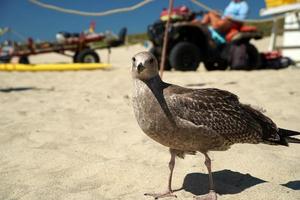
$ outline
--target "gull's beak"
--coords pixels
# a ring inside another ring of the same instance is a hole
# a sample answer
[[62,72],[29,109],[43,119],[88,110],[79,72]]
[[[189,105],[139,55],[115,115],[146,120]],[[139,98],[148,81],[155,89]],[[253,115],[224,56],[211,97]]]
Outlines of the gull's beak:
[[142,63],[139,63],[137,67],[137,69],[138,73],[142,72],[144,69],[145,68]]

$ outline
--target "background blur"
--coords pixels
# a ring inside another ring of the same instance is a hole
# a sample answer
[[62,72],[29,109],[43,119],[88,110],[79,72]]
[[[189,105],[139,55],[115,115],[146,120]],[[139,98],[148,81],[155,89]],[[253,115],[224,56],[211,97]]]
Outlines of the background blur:
[[[55,40],[55,34],[60,31],[79,32],[88,29],[90,22],[95,20],[96,24],[96,32],[102,32],[110,30],[117,34],[121,27],[127,27],[130,34],[145,33],[147,26],[159,18],[161,10],[168,7],[168,0],[159,0],[149,3],[142,7],[133,11],[98,17],[88,17],[54,11],[40,7],[26,0],[0,0],[0,27],[8,27],[26,37],[31,37],[36,40]],[[128,1],[120,0],[75,0],[71,1],[51,0],[42,0],[41,2],[65,8],[91,12],[102,12],[108,10],[135,5],[137,3],[142,1],[140,0],[132,0]],[[249,0],[248,2],[250,9],[249,18],[254,19],[260,18],[259,14],[259,10],[265,7],[265,1],[261,0]],[[212,8],[219,10],[223,10],[230,0],[202,0],[201,2]],[[201,8],[193,3],[189,0],[175,0],[175,6],[186,5],[192,10],[200,10]],[[0,42],[6,40],[8,36],[13,40],[19,40],[21,39],[12,34],[0,38]],[[267,27],[263,25],[262,27]]]

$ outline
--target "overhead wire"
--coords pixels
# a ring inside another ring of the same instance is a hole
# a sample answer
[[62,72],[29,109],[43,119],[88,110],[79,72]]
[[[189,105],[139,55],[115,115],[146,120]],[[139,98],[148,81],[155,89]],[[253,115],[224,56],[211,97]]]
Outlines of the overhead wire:
[[39,6],[45,8],[57,11],[66,13],[79,15],[84,16],[96,16],[96,17],[100,16],[104,16],[118,13],[127,12],[137,9],[155,0],[145,0],[138,3],[132,6],[121,8],[114,9],[101,12],[89,12],[76,10],[64,8],[57,6],[41,2],[38,0],[30,0],[28,1]]
[[10,29],[8,30],[11,32],[22,40],[24,40],[25,41],[27,37],[20,33],[14,30]]
[[[28,1],[39,6],[45,8],[62,12],[66,13],[79,15],[86,16],[104,16],[118,13],[127,12],[137,9],[149,3],[155,1],[153,0],[145,0],[138,3],[132,6],[121,8],[114,9],[101,12],[92,12],[82,11],[64,8],[57,6],[41,2],[42,1],[36,0],[30,0]],[[237,21],[249,23],[259,23],[268,22],[284,18],[286,16],[282,15],[274,15],[273,17],[261,19],[255,19],[235,20]],[[201,2],[197,0],[189,0],[193,3],[207,11],[214,11],[216,10],[212,8]]]

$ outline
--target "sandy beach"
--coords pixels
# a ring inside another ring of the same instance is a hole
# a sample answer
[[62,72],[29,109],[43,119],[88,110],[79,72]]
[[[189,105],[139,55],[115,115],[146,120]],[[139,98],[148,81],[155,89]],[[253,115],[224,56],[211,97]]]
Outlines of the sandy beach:
[[[123,200],[153,199],[142,195],[147,192],[160,192],[165,190],[167,185],[169,153],[167,148],[160,145],[149,138],[139,128],[134,116],[131,101],[132,84],[130,75],[131,57],[136,53],[146,49],[141,45],[133,45],[113,49],[109,59],[113,67],[107,70],[51,72],[0,72],[0,200]],[[210,152],[211,156],[218,199],[224,200],[300,200],[300,145],[292,144],[288,147],[244,144],[239,144],[224,152]],[[222,71],[208,72],[201,66],[197,72],[165,72],[163,79],[168,82],[193,88],[214,87],[231,91],[239,96],[241,102],[263,108],[279,127],[300,131],[300,70],[292,67],[281,70],[243,71]],[[199,154],[195,156],[186,156],[185,160],[177,159],[174,173],[173,188],[183,188],[176,193],[179,199],[193,199],[193,196],[208,193],[208,179],[203,155]],[[30,57],[32,63],[51,62],[71,62],[70,58],[54,54],[47,54]],[[264,39],[255,43],[263,50],[267,49],[268,40]],[[107,50],[100,50],[100,55],[103,62],[108,60]]]

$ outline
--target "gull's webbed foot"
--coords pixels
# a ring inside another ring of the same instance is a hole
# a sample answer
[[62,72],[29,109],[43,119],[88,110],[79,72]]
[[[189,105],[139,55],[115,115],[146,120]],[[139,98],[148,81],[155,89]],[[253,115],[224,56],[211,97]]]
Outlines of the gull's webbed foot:
[[199,196],[195,196],[194,199],[195,200],[217,200],[217,195],[215,191],[212,190],[207,194]]
[[166,191],[168,192],[160,193],[146,193],[143,195],[147,196],[151,196],[155,198],[153,199],[156,199],[168,197],[173,197],[177,198],[177,197],[174,193],[173,195],[173,191]]

